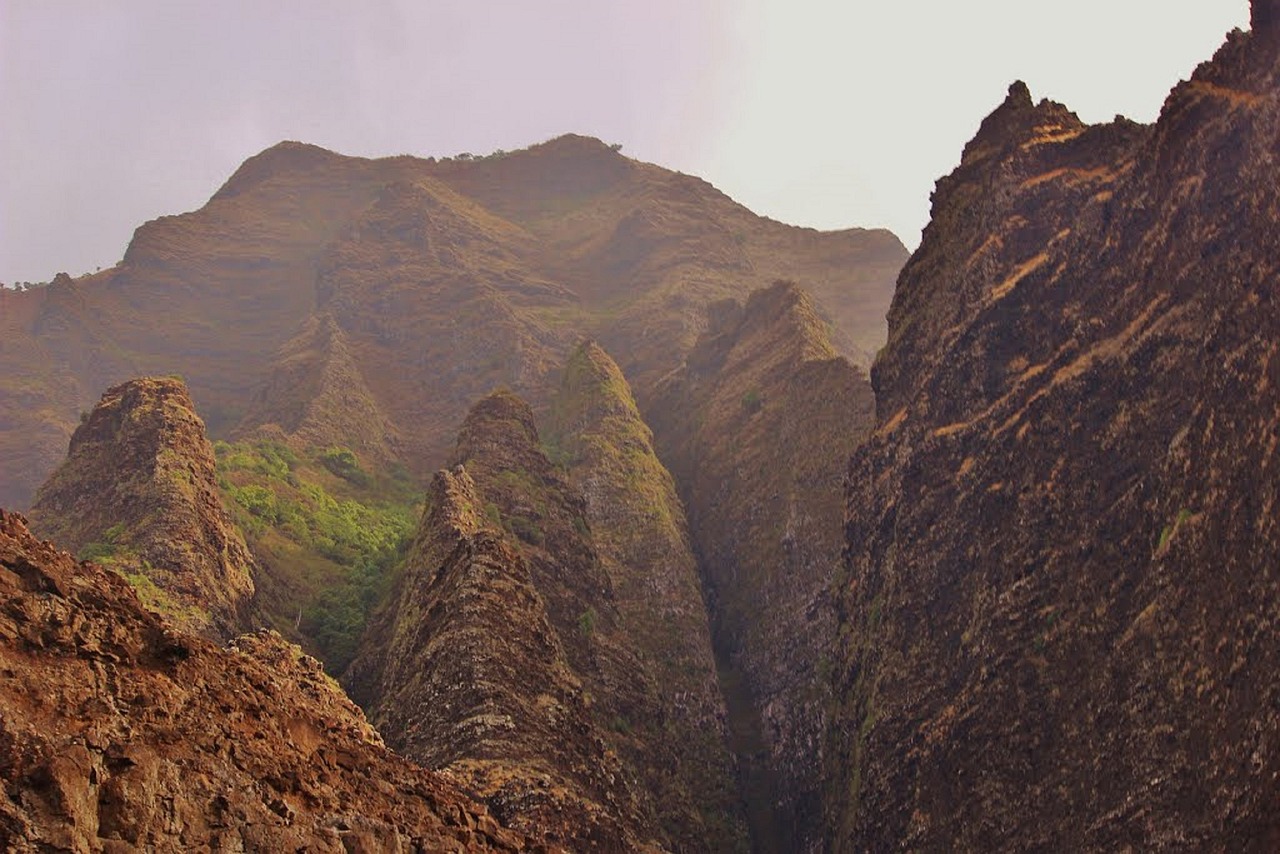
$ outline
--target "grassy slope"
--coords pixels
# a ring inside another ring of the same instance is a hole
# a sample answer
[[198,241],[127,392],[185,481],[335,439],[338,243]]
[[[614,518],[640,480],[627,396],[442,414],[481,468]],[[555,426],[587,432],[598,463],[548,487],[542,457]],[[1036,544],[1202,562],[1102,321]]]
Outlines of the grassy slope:
[[404,554],[418,512],[416,491],[404,477],[368,474],[348,449],[330,448],[300,453],[272,442],[215,443],[220,486],[233,515],[263,567],[258,600],[259,608],[272,626],[315,651],[331,673],[340,673],[350,661],[370,611],[386,592],[391,570]]

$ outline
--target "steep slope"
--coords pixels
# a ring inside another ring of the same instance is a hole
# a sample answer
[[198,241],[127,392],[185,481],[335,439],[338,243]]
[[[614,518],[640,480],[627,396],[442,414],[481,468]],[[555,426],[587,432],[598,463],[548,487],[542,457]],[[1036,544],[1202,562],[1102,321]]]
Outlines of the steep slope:
[[63,546],[112,566],[134,582],[144,600],[187,630],[225,638],[244,630],[253,589],[254,561],[222,505],[216,488],[213,451],[182,380],[174,378],[144,378],[110,388],[72,436],[68,457],[39,491],[31,516],[34,530]]
[[0,510],[0,595],[6,603],[0,621],[0,753],[0,847],[7,851],[259,850],[358,851],[389,850],[474,851],[547,850],[544,846],[503,828],[485,811],[445,780],[387,752],[355,706],[321,672],[318,664],[270,633],[243,636],[227,650],[182,632],[143,608],[128,583],[92,564],[82,564],[31,536],[19,516]]
[[701,330],[705,305],[745,293],[782,275],[806,281],[838,328],[837,344],[863,360],[883,342],[883,313],[906,251],[888,232],[854,230],[822,234],[761,219],[699,180],[630,160],[594,139],[566,137],[511,154],[477,159],[349,158],[297,143],[283,143],[249,159],[202,209],[140,226],[119,266],[79,281],[62,276],[48,287],[0,297],[0,501],[23,506],[58,460],[78,414],[102,389],[132,376],[178,372],[186,377],[214,436],[280,434],[300,448],[316,441],[353,448],[381,462],[399,460],[424,477],[444,462],[469,404],[498,385],[509,385],[543,410],[555,388],[562,354],[586,333],[627,356],[624,366],[643,403],[657,379],[679,364]]
[[[603,351],[588,345],[571,360],[557,410],[564,433],[554,433],[558,446],[543,446],[529,405],[505,390],[478,401],[461,429],[449,470],[437,474],[416,540],[386,607],[375,615],[344,681],[392,746],[429,765],[465,775],[503,819],[518,827],[545,825],[549,816],[570,812],[594,832],[568,840],[571,847],[657,846],[678,852],[742,850],[747,844],[727,745],[706,619],[671,477],[658,463],[625,382]],[[550,461],[548,451],[570,463],[570,474]]]
[[680,370],[666,378],[649,412],[660,452],[681,486],[703,574],[742,773],[755,843],[762,850],[811,850],[821,837],[819,774],[827,695],[824,669],[835,623],[826,589],[840,561],[842,512],[838,475],[859,439],[871,425],[873,402],[866,376],[835,352],[808,296],[793,284],[781,283],[753,293],[744,305],[732,302],[715,305],[709,327]]
[[585,499],[585,517],[616,596],[620,620],[645,665],[654,701],[614,727],[627,736],[618,749],[638,770],[659,811],[659,821],[678,851],[728,851],[744,848],[747,842],[726,742],[726,713],[718,682],[696,564],[688,539],[688,524],[672,478],[654,453],[651,432],[642,420],[627,382],[609,355],[590,340],[576,348],[565,369],[561,387],[552,404],[548,440],[557,458],[563,461],[573,485]]
[[565,651],[526,561],[488,514],[465,467],[437,473],[428,498],[428,510],[389,607],[375,617],[361,651],[345,678],[353,697],[370,710],[371,719],[396,750],[434,768],[445,769],[486,800],[504,821],[516,827],[548,827],[574,850],[622,850],[636,847],[637,809],[616,756],[607,750],[595,724],[582,684],[567,665]]
[[374,462],[384,462],[395,459],[401,443],[396,431],[381,411],[351,351],[347,336],[329,314],[311,316],[301,331],[276,354],[276,368],[266,384],[256,391],[246,419],[257,427],[252,431],[255,436],[275,439],[293,437],[305,447],[320,448],[339,446],[349,447]]
[[1171,92],[1156,126],[1085,126],[1058,104],[1034,104],[1021,84],[984,124],[955,172],[938,184],[932,225],[899,281],[888,346],[873,369],[881,427],[853,459],[848,482],[848,575],[839,586],[840,638],[828,759],[832,849],[1274,850],[1280,843],[1280,645],[1280,538],[1276,515],[1280,401],[1280,317],[1275,302],[1280,263],[1280,196],[1275,165],[1280,126],[1280,4],[1256,2],[1252,34],[1233,32],[1217,56]]

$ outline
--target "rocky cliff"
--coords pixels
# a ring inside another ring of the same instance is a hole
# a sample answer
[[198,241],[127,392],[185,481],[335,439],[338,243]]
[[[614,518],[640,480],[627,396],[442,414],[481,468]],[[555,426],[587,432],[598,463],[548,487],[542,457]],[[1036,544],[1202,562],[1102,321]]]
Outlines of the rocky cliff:
[[255,562],[223,506],[216,486],[214,453],[182,380],[174,378],[143,378],[110,388],[73,434],[66,459],[39,491],[31,516],[33,529],[64,547],[108,565],[125,575],[136,586],[143,601],[186,629],[225,639],[245,629],[254,586]]
[[1233,32],[1215,58],[1174,89],[1153,128],[1122,121],[1089,128],[1059,104],[1034,103],[1021,83],[983,125],[955,172],[938,183],[931,226],[901,277],[890,315],[890,342],[873,369],[880,427],[855,456],[847,479],[847,573],[837,586],[840,629],[827,766],[831,850],[941,849],[1272,850],[1280,843],[1280,694],[1277,689],[1280,531],[1276,527],[1280,361],[1277,143],[1280,133],[1280,36],[1271,3],[1254,3],[1254,33]]
[[428,498],[428,510],[387,609],[375,616],[360,652],[343,680],[394,749],[433,768],[444,769],[486,800],[504,821],[518,827],[555,829],[571,849],[617,851],[639,846],[636,834],[642,824],[634,796],[616,755],[606,747],[581,682],[568,663],[564,647],[525,558],[488,511],[465,467],[437,473]]
[[[584,454],[579,470],[596,490],[590,504],[546,454],[528,405],[510,392],[496,392],[475,405],[462,428],[449,470],[436,474],[422,526],[387,607],[374,618],[345,681],[393,747],[431,766],[460,774],[512,826],[536,828],[563,813],[579,816],[570,848],[616,850],[652,844],[683,851],[722,850],[745,844],[732,789],[703,611],[680,530],[669,526],[679,507],[649,445],[615,446],[623,435],[592,418],[604,412],[590,407],[573,420],[565,451],[596,441],[610,459],[633,453],[641,459],[629,473],[668,500],[666,520],[645,515],[596,544],[591,521],[593,513],[638,514],[636,502],[621,495],[620,470],[602,471],[597,458]],[[665,614],[676,616],[690,636],[674,639],[654,635]],[[633,438],[641,428],[624,382],[627,408],[621,411]],[[670,599],[655,613],[646,584],[663,585]],[[596,391],[571,380],[576,402],[596,398]]]
[[840,559],[842,507],[839,474],[853,449],[872,424],[873,397],[865,374],[836,353],[811,299],[795,285],[781,283],[753,293],[745,303],[727,302],[714,306],[709,326],[680,369],[665,379],[649,411],[659,449],[681,487],[701,568],[730,711],[734,748],[743,764],[741,786],[749,805],[754,841],[761,850],[814,850],[821,836],[820,783],[822,736],[828,699],[826,673],[834,623],[827,587]]
[[642,400],[659,377],[678,365],[701,331],[705,305],[787,276],[805,281],[838,331],[837,345],[864,362],[884,340],[883,313],[906,250],[884,231],[814,232],[759,218],[696,178],[628,159],[598,141],[571,135],[511,154],[441,160],[398,157],[375,160],[345,157],[300,143],[282,143],[249,159],[199,211],[152,221],[138,228],[119,266],[79,280],[62,276],[48,287],[0,297],[0,503],[26,507],[36,487],[58,463],[77,416],[106,387],[143,374],[183,374],[215,437],[282,435],[297,445],[343,445],[380,462],[400,460],[424,479],[446,460],[467,407],[496,386],[508,384],[543,410],[556,387],[563,354],[586,334],[620,354]]
[[552,404],[548,437],[553,455],[564,464],[573,486],[585,499],[584,516],[615,595],[620,621],[645,667],[632,677],[651,679],[644,706],[636,705],[614,727],[623,737],[619,748],[637,769],[643,784],[652,794],[659,820],[674,848],[684,851],[743,851],[748,844],[726,734],[726,711],[719,684],[695,558],[689,540],[688,523],[672,477],[654,453],[652,433],[641,417],[627,381],[611,357],[597,343],[589,341],[576,348],[566,366],[561,386]]
[[358,710],[309,658],[271,632],[244,636],[225,649],[181,631],[144,608],[128,583],[115,574],[74,559],[31,536],[19,516],[0,510],[0,672],[0,781],[0,847],[7,851],[261,850],[356,851],[547,851],[547,845],[506,829],[453,784],[388,752]]

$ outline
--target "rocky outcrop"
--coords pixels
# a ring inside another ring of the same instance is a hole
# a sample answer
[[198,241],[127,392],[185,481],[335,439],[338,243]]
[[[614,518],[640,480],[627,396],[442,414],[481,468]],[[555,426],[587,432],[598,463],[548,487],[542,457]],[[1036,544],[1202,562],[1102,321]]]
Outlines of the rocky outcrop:
[[362,649],[343,680],[394,749],[433,768],[444,769],[489,803],[503,821],[517,827],[543,830],[576,850],[618,851],[636,847],[637,808],[616,755],[608,750],[596,726],[583,685],[567,664],[564,648],[524,558],[489,513],[465,467],[437,473],[428,497],[428,510],[388,608],[374,618]]
[[29,535],[20,516],[0,510],[0,672],[0,847],[7,851],[259,850],[356,851],[546,851],[547,846],[506,829],[451,783],[386,751],[360,712],[322,672],[319,664],[271,632],[240,637],[228,650],[181,631],[142,607],[131,587],[116,574],[82,563]]
[[645,667],[632,677],[636,682],[646,679],[644,704],[634,704],[614,726],[618,748],[651,796],[668,845],[675,851],[745,851],[747,839],[726,738],[726,712],[717,677],[707,618],[684,511],[672,478],[655,455],[651,431],[642,420],[626,379],[608,354],[590,340],[576,348],[566,366],[561,387],[552,404],[548,437],[554,457],[565,466],[572,484],[585,500],[584,516],[615,595],[621,624]]
[[133,582],[143,600],[186,629],[225,639],[247,627],[249,604],[254,592],[254,560],[221,503],[216,486],[214,456],[202,422],[181,379],[144,377],[109,389],[72,436],[67,459],[39,491],[31,516],[33,529],[64,547],[111,566]]
[[984,124],[954,173],[939,183],[931,226],[900,279],[890,318],[890,343],[873,368],[880,428],[855,456],[848,479],[847,572],[836,588],[840,615],[828,760],[832,850],[1020,849],[1272,850],[1280,843],[1280,694],[1277,689],[1280,531],[1276,526],[1280,360],[1275,284],[1280,273],[1276,141],[1280,128],[1280,71],[1269,31],[1273,3],[1254,3],[1255,34],[1232,33],[1218,55],[1172,92],[1156,125],[1084,126],[1061,105],[1033,102],[1020,84]]
[[834,622],[827,587],[840,559],[842,508],[838,475],[856,444],[872,424],[873,397],[865,375],[836,353],[810,298],[795,285],[780,283],[752,294],[745,304],[731,302],[715,305],[708,329],[681,368],[665,380],[648,411],[661,455],[680,484],[703,577],[730,715],[734,750],[742,764],[742,785],[756,846],[761,850],[813,850],[821,837],[819,772],[828,695],[826,673]]
[[1275,0],[1251,0],[1251,24],[1254,35],[1271,41],[1280,31],[1280,3]]
[[422,527],[388,607],[374,619],[345,681],[392,746],[432,766],[461,772],[501,816],[518,827],[543,825],[560,812],[580,816],[570,847],[620,850],[659,841],[661,810],[697,822],[696,808],[684,793],[660,803],[648,786],[654,777],[668,788],[674,776],[659,761],[672,753],[664,744],[663,709],[653,678],[621,618],[610,575],[595,549],[584,502],[563,472],[546,457],[529,406],[510,392],[496,392],[475,405],[461,430],[450,470],[437,474]]
[[447,160],[350,158],[298,143],[283,143],[249,159],[203,209],[146,223],[137,230],[120,265],[93,276],[21,293],[6,293],[0,317],[0,502],[23,507],[58,460],[78,416],[107,387],[138,375],[179,373],[187,379],[214,436],[225,439],[277,428],[298,447],[319,440],[408,465],[424,480],[450,456],[456,429],[473,402],[497,386],[510,386],[543,411],[556,388],[564,353],[585,335],[597,336],[612,352],[626,354],[624,368],[643,401],[661,375],[678,366],[701,331],[705,305],[791,275],[810,283],[825,313],[838,327],[837,345],[864,362],[884,340],[883,313],[906,251],[888,232],[856,230],[821,233],[759,218],[698,179],[628,159],[597,140],[567,137],[501,156]]

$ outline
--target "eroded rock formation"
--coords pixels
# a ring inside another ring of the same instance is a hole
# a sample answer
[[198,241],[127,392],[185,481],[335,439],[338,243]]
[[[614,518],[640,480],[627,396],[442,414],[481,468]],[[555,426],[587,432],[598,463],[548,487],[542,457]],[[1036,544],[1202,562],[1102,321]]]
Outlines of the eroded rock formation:
[[34,539],[18,515],[0,510],[0,731],[0,847],[7,851],[296,850],[335,852],[389,850],[472,851],[540,851],[549,849],[505,828],[453,784],[388,752],[358,710],[312,660],[271,632],[242,636],[228,650],[180,630],[144,608],[123,578]]
[[935,849],[1272,850],[1280,843],[1280,694],[1274,677],[1280,664],[1280,531],[1276,525],[1280,410],[1279,196],[1275,163],[1280,132],[1280,70],[1272,36],[1274,3],[1254,3],[1255,34],[1233,33],[1214,59],[1173,90],[1153,128],[1122,121],[1090,128],[1053,102],[1034,104],[1021,84],[983,125],[957,170],[938,184],[932,224],[901,278],[890,316],[890,343],[873,368],[880,428],[854,458],[848,484],[848,571],[837,587],[840,614],[828,790],[832,850]]
[[281,143],[247,160],[202,209],[139,226],[120,264],[101,273],[21,293],[4,292],[0,323],[0,505],[23,507],[60,460],[79,413],[104,389],[140,374],[184,375],[215,438],[267,433],[299,444],[340,444],[381,462],[397,459],[425,480],[446,461],[468,407],[497,386],[510,386],[542,410],[556,387],[564,353],[586,334],[620,355],[640,398],[693,346],[708,302],[744,294],[783,275],[807,282],[838,330],[836,344],[864,363],[884,339],[883,313],[906,251],[890,233],[857,229],[823,234],[757,217],[701,180],[628,159],[597,140],[571,135],[517,152],[476,159],[353,158],[299,143]]
[[632,678],[646,681],[643,703],[632,703],[614,729],[622,737],[618,744],[649,791],[672,846],[679,851],[745,851],[748,842],[726,737],[726,711],[719,685],[696,561],[692,553],[686,517],[672,477],[654,453],[652,433],[641,417],[627,381],[611,357],[595,342],[587,341],[570,356],[558,394],[553,400],[548,440],[585,502],[584,517],[614,592],[623,629],[644,666]]
[[814,850],[821,838],[820,771],[828,695],[826,669],[835,626],[827,587],[840,559],[842,507],[839,472],[872,423],[873,400],[866,375],[836,353],[807,293],[792,284],[782,283],[753,293],[745,304],[729,301],[715,306],[707,329],[681,369],[665,379],[649,412],[660,452],[680,484],[701,566],[732,719],[734,749],[742,764],[742,783],[756,844],[764,850]]
[[[475,405],[460,432],[451,469],[436,474],[421,529],[387,608],[373,619],[359,655],[344,680],[393,747],[430,766],[463,775],[504,820],[517,827],[542,828],[562,814],[575,815],[569,847],[620,850],[652,845],[687,851],[732,849],[745,843],[728,774],[729,765],[697,588],[688,576],[689,564],[646,573],[646,565],[627,546],[648,543],[680,560],[680,529],[660,528],[647,516],[609,534],[603,561],[594,540],[589,506],[564,471],[547,459],[529,406],[510,392],[496,392]],[[651,463],[642,473],[673,503],[669,481],[647,447],[614,446],[624,435],[589,429],[602,426],[587,412],[564,447],[572,453],[576,442],[603,441],[611,455],[638,453]],[[692,622],[692,637],[657,638],[642,586],[665,578],[673,598],[668,607]],[[620,471],[595,469],[596,503],[596,511],[637,514],[612,481]],[[671,666],[689,670],[671,685],[662,681]],[[582,457],[582,473],[600,460]]]
[[141,378],[109,389],[72,436],[67,458],[40,490],[31,514],[33,528],[59,545],[109,565],[125,575],[137,586],[142,599],[184,628],[225,639],[250,627],[248,615],[254,590],[254,559],[224,509],[216,485],[213,451],[184,383],[178,378]]

